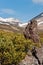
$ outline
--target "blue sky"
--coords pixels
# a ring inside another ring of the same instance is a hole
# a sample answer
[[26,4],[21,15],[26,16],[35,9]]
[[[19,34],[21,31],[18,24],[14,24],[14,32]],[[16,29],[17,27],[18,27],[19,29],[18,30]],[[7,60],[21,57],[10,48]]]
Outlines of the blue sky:
[[26,22],[36,16],[40,13],[43,12],[43,0],[0,0],[0,17],[6,18],[11,17],[17,18],[18,19],[22,21],[22,22]]

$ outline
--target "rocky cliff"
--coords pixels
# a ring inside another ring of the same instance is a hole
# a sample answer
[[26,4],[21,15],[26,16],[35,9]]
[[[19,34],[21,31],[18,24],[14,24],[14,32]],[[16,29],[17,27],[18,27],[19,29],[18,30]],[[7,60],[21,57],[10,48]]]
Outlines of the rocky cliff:
[[32,39],[34,41],[32,42],[39,43],[40,42],[38,34],[37,25],[37,21],[35,20],[31,20],[30,23],[29,22],[25,29],[24,34],[25,38]]
[[[30,51],[29,53],[31,53],[30,56],[27,55],[26,56],[24,60],[22,60],[22,62],[20,63],[20,65],[43,65],[43,46],[39,48],[33,50],[33,52]],[[26,27],[24,33],[25,38],[27,39],[27,38],[33,40],[34,43],[40,43],[40,40],[38,35],[38,30],[37,30],[37,21],[36,20],[31,20],[30,23],[28,23],[28,25]],[[35,52],[35,51],[37,51]],[[37,53],[36,53],[37,52]]]

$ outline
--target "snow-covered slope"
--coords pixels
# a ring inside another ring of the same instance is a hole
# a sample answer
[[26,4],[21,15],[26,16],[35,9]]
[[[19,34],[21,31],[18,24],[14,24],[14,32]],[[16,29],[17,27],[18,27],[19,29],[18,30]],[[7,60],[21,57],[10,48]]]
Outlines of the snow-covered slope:
[[0,17],[0,24],[12,25],[16,25],[20,27],[24,27],[29,23],[21,23],[21,21],[17,19],[11,18],[4,18]]
[[14,25],[19,23],[20,21],[18,19],[10,18],[4,18],[0,17],[0,24],[4,24],[8,25],[13,24]]
[[23,24],[19,23],[19,26],[22,27],[27,27],[25,26],[29,23],[21,23]]
[[43,12],[41,13],[32,19],[35,19],[37,21],[37,25],[39,30],[43,30]]
[[23,31],[24,27],[27,27],[25,26],[29,23],[21,23],[21,21],[17,19],[11,18],[4,18],[0,17],[0,29],[12,30],[15,31],[15,30],[18,31]]
[[[4,18],[0,17],[0,25],[7,25],[13,28],[14,29],[18,30],[19,29],[24,29],[27,25],[28,24],[29,24],[30,20],[28,23],[23,23],[19,20],[18,19],[10,18]],[[42,13],[37,16],[32,19],[35,19],[37,21],[37,25],[39,30],[43,30],[43,13]],[[0,26],[0,28],[1,28],[1,27]],[[17,28],[14,28],[15,27]]]
[[18,19],[10,18],[4,18],[0,17],[0,21],[9,22],[19,22],[19,20]]

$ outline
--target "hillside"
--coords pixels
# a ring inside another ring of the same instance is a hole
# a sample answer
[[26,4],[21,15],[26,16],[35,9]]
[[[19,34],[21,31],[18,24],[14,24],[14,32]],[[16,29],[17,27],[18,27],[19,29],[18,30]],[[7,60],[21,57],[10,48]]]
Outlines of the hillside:
[[[41,49],[39,48],[41,46],[38,44],[37,45],[33,43],[33,41],[28,39],[27,40],[24,38],[24,35],[20,33],[8,32],[8,31],[3,31],[3,30],[0,30],[0,50],[2,51],[0,52],[0,60],[2,62],[3,65],[7,65],[7,64],[10,65],[11,64],[12,65],[12,64],[18,65],[18,62],[20,65],[24,65],[26,63],[26,65],[30,63],[30,65],[35,63],[37,63],[37,60],[32,56],[30,51],[28,51],[28,53],[27,53],[27,50],[32,50],[33,47],[36,46],[39,49],[38,51],[38,54],[40,57],[41,58],[42,55],[42,51],[43,51],[42,49],[43,49],[43,47],[41,47]],[[41,40],[41,42],[43,43],[43,36],[42,35],[43,35],[43,33],[38,34],[40,35],[40,40]],[[40,50],[41,53],[39,54],[39,50]],[[4,61],[3,61],[3,58],[4,58]],[[4,49],[2,50],[2,49]],[[42,44],[43,45],[43,44]],[[42,51],[41,51],[42,50]],[[41,54],[41,55],[40,54]],[[42,57],[43,58],[43,57]],[[0,63],[1,64],[1,63]]]
[[[39,65],[37,59],[36,61],[35,56],[34,58],[29,50],[27,55],[26,55],[25,59],[23,59],[20,63],[20,65]],[[43,32],[41,32],[39,33],[41,44],[41,48],[40,46],[36,49],[37,51],[37,56],[39,59],[41,63],[41,65],[43,65],[42,62],[43,64]],[[36,45],[36,47],[37,47],[37,46]]]
[[[29,24],[32,19],[35,19],[37,22],[37,27],[40,32],[43,32],[43,13],[40,13],[40,14],[36,16],[30,20],[26,23],[20,23],[23,22],[17,19],[11,18],[4,18],[0,17],[0,28],[2,28],[6,30],[15,31],[23,32],[24,28],[28,25],[26,24]],[[5,26],[4,28],[2,27]],[[1,25],[2,25],[2,26],[1,27]]]
[[[22,65],[32,65],[33,63],[33,65],[37,64],[38,65],[38,62],[37,61],[33,56],[31,52],[31,49],[32,51],[33,47],[36,47],[37,53],[37,55],[40,61],[41,61],[41,65],[43,61],[43,16],[42,15],[43,13],[41,13],[41,14],[32,19],[33,21],[33,19],[37,21],[32,22],[34,21],[31,22],[31,20],[27,23],[22,23],[17,19],[12,18],[8,18],[4,19],[5,18],[0,18],[0,64],[3,65],[19,65],[17,64]],[[24,37],[24,34],[21,33],[23,33],[26,32],[27,37],[29,38],[27,39]],[[38,30],[38,36],[36,31],[36,30]],[[28,36],[31,36],[31,38],[29,37]],[[41,41],[40,42],[40,43],[37,42]],[[38,37],[39,34],[39,39]],[[26,31],[25,29],[26,27]],[[35,43],[36,42],[38,43]]]

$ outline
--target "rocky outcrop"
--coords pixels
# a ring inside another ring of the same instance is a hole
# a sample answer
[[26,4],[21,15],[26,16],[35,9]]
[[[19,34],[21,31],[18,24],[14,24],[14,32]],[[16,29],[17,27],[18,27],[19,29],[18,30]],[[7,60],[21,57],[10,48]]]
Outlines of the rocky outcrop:
[[[28,25],[26,27],[24,32],[24,35],[26,39],[28,38],[28,39],[32,39],[34,43],[40,43],[40,40],[38,35],[38,30],[37,30],[37,21],[36,20],[31,20],[30,23],[28,23]],[[26,58],[22,62],[20,65],[41,65],[41,62],[42,60],[41,60],[43,56],[43,52],[42,52],[43,50],[41,50],[42,48],[38,48],[37,51],[36,51],[36,49],[32,49],[31,53],[32,55],[31,56],[26,56]],[[24,63],[24,64],[21,64]],[[37,53],[36,52],[37,52]]]
[[[18,64],[21,65],[39,65],[37,59],[35,59],[35,56],[34,58],[31,54],[29,55],[30,56],[26,55],[25,59],[24,59]],[[38,51],[37,56],[38,56],[41,63],[40,65],[43,65],[43,45],[42,47],[37,49],[37,53]],[[32,52],[28,52],[30,53]]]
[[34,43],[35,42],[36,43],[40,43],[40,42],[38,34],[37,25],[37,21],[35,20],[31,20],[30,23],[29,22],[25,29],[24,34],[25,38],[28,39],[26,38],[31,39],[32,39]]

